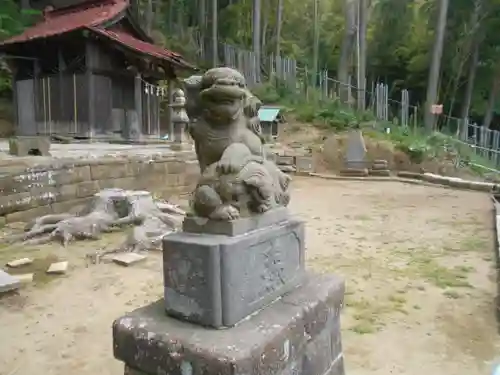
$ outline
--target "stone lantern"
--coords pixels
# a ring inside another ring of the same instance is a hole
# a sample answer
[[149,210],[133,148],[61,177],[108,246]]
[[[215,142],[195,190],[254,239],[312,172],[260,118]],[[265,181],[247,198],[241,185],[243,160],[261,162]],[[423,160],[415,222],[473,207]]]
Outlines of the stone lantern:
[[176,89],[173,94],[172,98],[173,100],[171,105],[172,111],[172,116],[171,120],[173,124],[173,131],[172,140],[175,145],[183,145],[187,144],[187,129],[189,122],[189,118],[185,110],[186,100],[184,92],[180,89]]

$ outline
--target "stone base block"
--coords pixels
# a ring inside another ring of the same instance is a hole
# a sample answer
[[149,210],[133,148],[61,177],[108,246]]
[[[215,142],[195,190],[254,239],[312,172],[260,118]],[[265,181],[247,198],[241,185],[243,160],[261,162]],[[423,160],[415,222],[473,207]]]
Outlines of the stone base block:
[[364,168],[348,168],[341,170],[340,173],[341,176],[352,177],[364,177],[368,176],[369,172],[368,169]]
[[388,162],[386,161],[380,162],[382,161],[375,161],[372,165],[371,169],[374,170],[384,170],[388,169]]
[[285,207],[280,207],[259,215],[255,215],[248,217],[243,217],[239,219],[231,221],[209,220],[209,219],[193,216],[186,216],[183,222],[183,231],[191,233],[220,234],[220,235],[233,236],[244,234],[257,229],[262,229],[275,224],[286,221],[290,218],[288,209]]
[[10,155],[21,156],[51,156],[49,151],[51,144],[49,137],[39,136],[18,136],[9,139],[9,151]]
[[270,303],[282,295],[298,286],[303,281],[304,267],[304,222],[289,218],[288,220],[243,234],[232,236],[178,232],[164,238],[163,245],[165,304],[167,313],[195,323],[219,328],[231,326]]
[[370,176],[386,177],[390,177],[391,175],[391,174],[390,170],[384,169],[386,170],[370,170],[369,173]]
[[113,322],[113,345],[115,358],[125,363],[127,375],[185,374],[196,375],[216,374],[225,375],[344,375],[344,371],[339,318],[344,296],[344,282],[333,275],[308,275],[304,284],[235,327],[225,330],[213,330],[179,321],[165,315],[162,300],[135,311]]

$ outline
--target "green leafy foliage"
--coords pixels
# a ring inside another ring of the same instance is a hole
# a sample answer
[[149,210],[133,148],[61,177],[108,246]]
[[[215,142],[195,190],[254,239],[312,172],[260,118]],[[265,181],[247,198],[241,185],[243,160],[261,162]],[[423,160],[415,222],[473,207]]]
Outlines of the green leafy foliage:
[[[26,26],[30,25],[36,20],[40,13],[37,11],[29,9],[20,9],[17,3],[12,0],[2,0],[2,4],[0,8],[0,41],[22,32]],[[0,57],[0,97],[11,90],[11,74],[5,62]]]

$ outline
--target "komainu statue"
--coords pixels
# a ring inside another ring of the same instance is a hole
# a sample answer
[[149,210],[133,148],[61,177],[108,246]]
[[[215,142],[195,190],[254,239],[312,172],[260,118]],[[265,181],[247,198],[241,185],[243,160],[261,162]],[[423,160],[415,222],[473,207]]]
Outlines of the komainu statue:
[[190,122],[189,131],[195,143],[195,148],[202,176],[194,193],[192,205],[195,215],[216,220],[233,220],[239,217],[262,213],[274,208],[287,205],[289,201],[288,186],[291,178],[283,173],[273,162],[266,160],[263,141],[258,113],[261,103],[247,88],[245,79],[242,74],[232,68],[222,67],[208,70],[203,76],[192,76],[185,81],[187,94],[187,105],[188,115],[197,119]]

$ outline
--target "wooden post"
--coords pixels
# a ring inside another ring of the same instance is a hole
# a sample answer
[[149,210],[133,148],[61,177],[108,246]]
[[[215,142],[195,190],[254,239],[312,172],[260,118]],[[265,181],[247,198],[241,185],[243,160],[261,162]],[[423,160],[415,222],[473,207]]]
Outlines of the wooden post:
[[[212,34],[212,63],[213,67],[217,67],[218,63],[218,0],[212,0],[212,30],[211,28]],[[169,103],[170,101],[171,100],[169,96]]]
[[[59,84],[58,82],[59,98],[59,115],[55,117],[61,122],[65,120],[63,114],[65,110],[64,105],[64,91],[63,86],[64,88],[63,81],[64,77],[63,72],[66,68],[64,60],[62,54],[61,45],[58,48],[58,76]],[[54,131],[57,133],[57,130],[61,130],[66,129],[66,125],[69,133],[69,123],[63,125],[62,123],[63,127]]]
[[37,134],[39,133],[38,129],[38,125],[41,121],[40,117],[39,104],[38,96],[40,95],[39,89],[40,83],[39,79],[40,73],[40,65],[38,60],[34,60],[33,65],[33,73],[34,77],[33,88],[34,94],[33,94],[35,117],[35,129],[33,129],[33,134]]
[[81,134],[89,137],[89,139],[93,137],[96,126],[95,105],[94,107],[95,93],[95,81],[92,69],[94,65],[95,58],[95,51],[94,47],[88,39],[86,42],[86,77],[88,88],[88,129]]
[[[142,79],[141,75],[137,74],[134,80],[134,95],[135,109],[137,116],[137,122],[138,120],[137,126],[142,135],[143,127],[142,125],[143,121],[143,113],[142,98],[143,94]],[[130,125],[126,120],[126,125],[125,134],[127,138],[130,138],[130,129],[128,128]]]
[[167,92],[168,104],[167,117],[167,121],[169,128],[169,141],[172,141],[174,136],[174,125],[172,121],[172,106],[171,106],[173,102],[174,81],[170,77],[167,81]]

